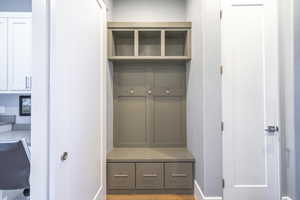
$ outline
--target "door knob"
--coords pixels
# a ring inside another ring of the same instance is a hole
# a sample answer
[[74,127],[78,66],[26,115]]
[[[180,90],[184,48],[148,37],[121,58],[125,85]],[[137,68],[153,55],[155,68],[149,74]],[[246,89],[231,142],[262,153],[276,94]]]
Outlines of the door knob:
[[61,157],[61,161],[66,161],[68,158],[68,153],[66,152],[64,152]]
[[277,126],[268,126],[265,130],[269,135],[273,135],[276,133],[274,132],[279,132],[279,127]]

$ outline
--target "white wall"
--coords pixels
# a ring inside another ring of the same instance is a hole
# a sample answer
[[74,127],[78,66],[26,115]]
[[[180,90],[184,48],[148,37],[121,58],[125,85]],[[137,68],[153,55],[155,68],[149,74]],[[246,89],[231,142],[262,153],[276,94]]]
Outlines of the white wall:
[[295,165],[295,161],[294,157],[295,155],[294,136],[295,132],[294,127],[294,95],[293,86],[294,82],[293,55],[293,29],[292,25],[293,21],[293,0],[287,0],[285,1],[280,1],[279,7],[280,21],[279,25],[280,25],[279,33],[280,50],[280,99],[281,119],[282,161],[282,196],[288,196],[295,199],[294,191],[293,186],[294,188]]
[[16,123],[19,124],[30,124],[31,122],[31,117],[29,116],[30,117],[19,116],[19,95],[13,94],[0,94],[0,107],[3,106],[5,107],[5,113],[0,113],[1,114],[16,115]]
[[220,44],[220,17],[219,19],[220,3],[218,0],[189,0],[187,6],[187,16],[193,23],[192,39],[193,43],[192,50],[193,58],[189,67],[188,102],[188,148],[192,151],[196,158],[196,180],[206,197],[222,196],[222,139],[220,126],[221,122],[221,78],[219,69],[221,61]]
[[182,21],[186,19],[186,11],[185,13],[186,0],[128,0],[114,0],[112,7],[112,20],[115,21]]
[[[108,60],[107,67],[108,67],[107,74],[107,152],[110,152],[113,148],[113,66],[112,62],[109,62]],[[107,12],[107,20],[110,21],[112,20],[112,10],[113,0],[106,0]]]
[[203,32],[202,25],[203,17],[201,14],[202,6],[202,2],[198,0],[190,0],[187,5],[187,19],[192,22],[193,27],[192,30],[192,59],[187,68],[187,144],[188,148],[194,156],[196,160],[195,165],[195,179],[200,187],[204,189],[204,166],[203,129],[203,74]]
[[222,103],[221,98],[221,77],[220,73],[221,57],[221,39],[220,10],[221,8],[219,0],[204,0],[202,12],[203,20],[203,79],[203,123],[204,145],[205,175],[204,179],[205,181],[204,192],[210,196],[216,195],[218,196],[222,196],[222,140],[221,127],[222,111],[221,107]]
[[296,191],[295,198],[296,200],[300,198],[300,42],[299,44],[300,38],[300,4],[299,0],[294,0],[293,10],[294,14],[294,19],[293,17],[294,23],[294,42],[293,40],[294,46],[294,77],[295,83],[294,81],[295,101],[295,109],[294,107],[295,115],[295,144],[296,150],[295,154],[296,164],[296,173],[295,171],[296,184],[294,188]]

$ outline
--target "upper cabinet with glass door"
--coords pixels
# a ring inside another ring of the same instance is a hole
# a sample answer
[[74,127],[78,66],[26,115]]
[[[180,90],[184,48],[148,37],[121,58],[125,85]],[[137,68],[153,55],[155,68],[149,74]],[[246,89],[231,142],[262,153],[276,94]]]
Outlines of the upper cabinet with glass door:
[[31,13],[0,13],[0,71],[1,69],[0,78],[0,93],[26,93],[31,91],[32,85],[32,24]]
[[108,25],[109,30],[108,35],[109,42],[108,43],[108,52],[110,60],[181,60],[186,61],[191,59],[191,22],[156,22],[158,23],[150,22],[109,22]]

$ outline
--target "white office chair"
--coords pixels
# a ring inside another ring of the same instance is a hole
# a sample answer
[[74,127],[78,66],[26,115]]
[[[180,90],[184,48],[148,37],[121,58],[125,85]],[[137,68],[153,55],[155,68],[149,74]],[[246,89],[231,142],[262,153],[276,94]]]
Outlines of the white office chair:
[[[24,197],[30,197],[30,189],[29,191],[30,186],[29,182],[30,172],[30,152],[27,144],[24,138],[23,140],[17,141],[0,141],[0,191],[15,190],[23,190]],[[1,200],[1,196],[0,199]]]

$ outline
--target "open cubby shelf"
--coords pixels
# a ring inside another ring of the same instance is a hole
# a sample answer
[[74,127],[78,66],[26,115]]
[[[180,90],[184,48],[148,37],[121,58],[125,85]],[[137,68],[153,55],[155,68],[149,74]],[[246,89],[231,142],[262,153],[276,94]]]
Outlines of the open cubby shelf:
[[112,47],[112,56],[134,56],[134,31],[112,31],[112,39],[111,43]]
[[133,23],[130,27],[130,23],[126,23],[126,30],[123,23],[110,22],[108,25],[109,31],[109,59],[112,60],[183,60],[191,60],[191,24],[187,22],[177,23],[167,23],[153,23],[149,24],[141,23]]
[[165,55],[168,56],[188,56],[189,47],[188,40],[188,31],[184,30],[185,31],[165,31]]
[[139,39],[138,46],[139,53],[138,56],[161,56],[161,31],[138,31],[139,35]]

